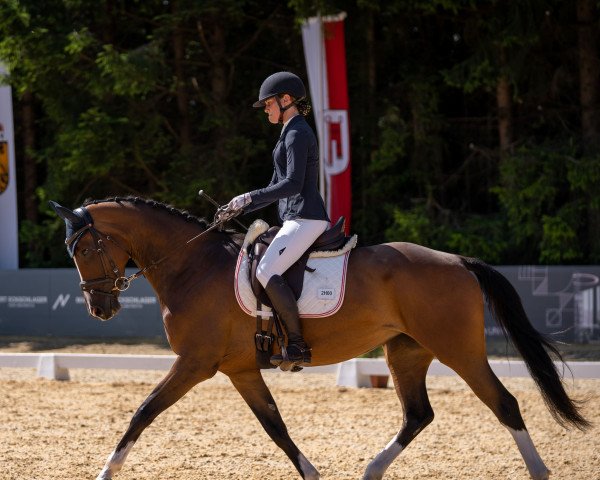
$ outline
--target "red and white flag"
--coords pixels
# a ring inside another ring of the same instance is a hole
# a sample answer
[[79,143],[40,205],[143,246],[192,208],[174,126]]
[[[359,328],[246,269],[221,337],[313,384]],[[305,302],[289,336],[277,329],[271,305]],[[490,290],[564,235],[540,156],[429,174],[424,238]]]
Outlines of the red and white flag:
[[350,232],[351,212],[351,175],[349,125],[348,107],[349,108],[345,49],[344,24],[345,12],[334,16],[312,17],[306,20],[302,27],[304,49],[309,81],[309,86],[320,147],[321,176],[321,193],[325,199],[330,219],[334,223],[343,215],[346,219],[346,234]]

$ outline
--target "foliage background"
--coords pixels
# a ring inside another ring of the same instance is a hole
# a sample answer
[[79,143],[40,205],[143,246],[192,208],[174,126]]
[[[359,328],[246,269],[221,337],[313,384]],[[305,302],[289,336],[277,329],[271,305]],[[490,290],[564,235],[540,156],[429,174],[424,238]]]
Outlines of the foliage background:
[[[249,108],[264,77],[277,70],[292,70],[306,80],[300,25],[306,15],[347,11],[346,34],[352,137],[354,230],[364,244],[400,239],[481,258],[491,263],[600,263],[600,160],[598,6],[596,1],[392,0],[311,1],[239,0],[95,0],[0,0],[0,59],[11,71],[6,80],[13,88],[17,134],[21,267],[69,266],[62,244],[63,226],[46,207],[48,198],[75,208],[86,199],[128,194],[155,198],[202,216],[212,216],[213,208],[196,196],[201,187],[222,203],[239,193],[265,185],[271,177],[271,149],[280,130],[268,124],[262,112]],[[272,210],[260,213],[273,222]]]

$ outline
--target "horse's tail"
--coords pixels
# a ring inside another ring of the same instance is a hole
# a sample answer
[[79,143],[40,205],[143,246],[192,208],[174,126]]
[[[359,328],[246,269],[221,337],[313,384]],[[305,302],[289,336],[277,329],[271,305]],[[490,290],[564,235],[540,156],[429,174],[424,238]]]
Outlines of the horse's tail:
[[503,330],[506,337],[510,339],[517,349],[524,360],[530,373],[540,390],[543,398],[551,414],[560,425],[570,424],[582,430],[591,426],[590,422],[583,417],[579,411],[580,404],[569,397],[565,390],[557,369],[548,352],[549,351],[564,363],[562,356],[551,339],[535,330],[528,318],[518,294],[510,282],[499,272],[482,261],[474,258],[460,257],[465,268],[474,273],[485,296],[490,312]]

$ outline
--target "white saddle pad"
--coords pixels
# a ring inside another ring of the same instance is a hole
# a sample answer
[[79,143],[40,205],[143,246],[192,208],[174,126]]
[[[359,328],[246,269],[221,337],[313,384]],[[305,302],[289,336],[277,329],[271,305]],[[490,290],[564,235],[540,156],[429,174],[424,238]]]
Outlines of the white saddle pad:
[[[307,318],[325,317],[335,313],[341,308],[344,298],[348,258],[351,250],[357,244],[357,238],[355,234],[344,248],[337,252],[313,252],[309,257],[307,264],[314,272],[306,271],[304,275],[303,291],[298,301],[300,317]],[[248,273],[249,267],[248,256],[246,252],[246,246],[250,243],[261,233],[269,227],[263,221],[257,220],[250,228],[238,258],[235,274],[235,292],[237,300],[242,310],[249,315],[256,317],[257,301],[251,287]],[[270,309],[264,305],[261,309],[262,313]]]

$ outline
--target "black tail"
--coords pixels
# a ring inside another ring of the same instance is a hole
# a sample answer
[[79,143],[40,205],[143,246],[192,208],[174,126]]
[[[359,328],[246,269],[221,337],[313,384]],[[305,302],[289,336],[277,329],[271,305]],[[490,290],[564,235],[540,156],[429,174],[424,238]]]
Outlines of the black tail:
[[462,263],[467,269],[475,274],[487,301],[490,311],[507,336],[515,346],[524,360],[530,373],[540,390],[543,398],[550,412],[557,422],[563,426],[569,423],[582,431],[592,425],[580,414],[578,402],[572,400],[566,393],[557,369],[548,352],[549,351],[564,363],[561,355],[555,346],[552,340],[535,330],[525,312],[520,297],[510,282],[496,270],[478,259],[461,257]]

